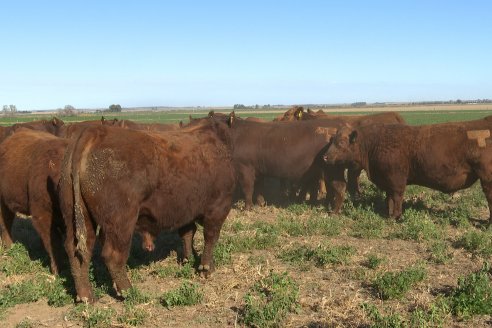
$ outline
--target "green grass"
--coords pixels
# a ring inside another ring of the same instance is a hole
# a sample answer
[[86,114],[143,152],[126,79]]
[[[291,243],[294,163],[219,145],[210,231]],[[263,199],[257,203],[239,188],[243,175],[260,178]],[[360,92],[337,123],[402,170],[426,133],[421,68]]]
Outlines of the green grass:
[[479,271],[468,275],[468,276],[459,278],[457,287],[449,298],[449,303],[453,313],[458,317],[467,319],[474,315],[492,315],[492,287],[490,273],[489,274],[490,268],[489,264],[484,264],[483,268]]
[[428,248],[429,256],[428,260],[431,262],[438,264],[445,264],[449,262],[452,258],[453,256],[449,249],[448,244],[446,241],[442,240],[438,240],[431,243]]
[[351,257],[356,253],[355,248],[348,246],[335,246],[331,247],[321,246],[314,248],[304,245],[298,245],[283,251],[279,255],[280,259],[286,262],[294,264],[303,264],[307,262],[311,262],[318,267],[323,267],[329,264],[345,264],[349,262]]
[[42,264],[40,260],[33,261],[30,257],[28,252],[26,248],[23,244],[18,243],[14,243],[8,250],[3,250],[1,253],[2,260],[0,262],[0,272],[2,272],[7,276],[18,275],[23,274],[44,272],[48,273],[49,272]]
[[241,312],[241,320],[246,326],[257,327],[281,327],[284,319],[288,313],[294,312],[298,311],[299,307],[298,301],[299,297],[299,288],[295,281],[285,272],[280,274],[271,272],[268,276],[257,281],[250,290],[244,297],[244,306]]
[[426,271],[422,266],[413,266],[401,271],[395,272],[386,272],[378,276],[372,284],[379,298],[384,300],[393,299],[400,299],[412,288],[418,283],[424,280],[427,276]]
[[365,262],[364,265],[369,268],[374,270],[375,269],[379,267],[382,264],[387,261],[387,259],[383,257],[380,257],[375,254],[369,254],[367,257]]
[[491,257],[492,253],[492,230],[488,229],[490,230],[484,231],[470,230],[466,231],[458,241],[457,245],[463,248],[475,256]]
[[363,209],[359,207],[357,208],[353,208],[345,213],[345,215],[353,219],[354,221],[350,235],[357,238],[366,239],[371,239],[384,238],[385,234],[388,224],[386,220],[380,216],[369,209]]
[[46,297],[48,305],[55,307],[63,306],[73,302],[72,296],[68,294],[65,286],[64,285],[65,280],[62,278],[53,278],[50,276],[41,274],[33,279],[27,279],[20,282],[11,284],[0,291],[0,314],[6,312],[4,311],[18,304],[31,303],[35,302]]
[[84,327],[89,328],[104,328],[112,326],[112,318],[115,316],[116,312],[114,309],[106,307],[101,307],[88,304],[79,304],[70,310],[67,316],[68,319],[73,320],[81,321]]
[[203,298],[203,294],[199,289],[198,285],[187,282],[183,282],[181,286],[174,290],[169,291],[163,294],[160,299],[161,304],[166,307],[169,308],[177,306],[189,306],[198,304],[202,302]]
[[168,265],[163,264],[159,263],[156,263],[151,266],[151,274],[156,276],[160,278],[170,278],[168,277],[181,278],[190,279],[194,277],[195,273],[192,261],[181,266],[176,264]]
[[391,237],[405,240],[424,241],[434,240],[442,237],[443,233],[434,222],[430,219],[429,215],[424,212],[411,209],[407,209],[404,214],[403,224],[398,225],[395,232],[391,234]]

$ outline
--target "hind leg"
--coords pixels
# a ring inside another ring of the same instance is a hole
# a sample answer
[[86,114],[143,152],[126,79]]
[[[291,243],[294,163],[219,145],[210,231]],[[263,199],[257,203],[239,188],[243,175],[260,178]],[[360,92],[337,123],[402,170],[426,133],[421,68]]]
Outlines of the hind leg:
[[126,264],[130,251],[131,235],[126,234],[106,233],[102,228],[100,233],[102,249],[101,254],[102,257],[113,281],[113,285],[118,295],[121,295],[121,292],[131,287],[131,284],[126,271]]
[[87,232],[86,241],[87,251],[83,252],[76,249],[76,241],[74,237],[74,232],[71,225],[68,225],[66,232],[67,236],[65,240],[65,249],[69,259],[71,271],[73,277],[77,295],[77,301],[93,303],[95,300],[89,278],[89,268],[95,241],[95,230],[91,223],[86,221],[86,228]]
[[15,217],[14,213],[8,209],[3,202],[1,202],[0,211],[0,225],[1,237],[1,241],[4,247],[8,248],[12,245],[13,241],[11,233],[12,229],[13,222]]
[[58,231],[53,221],[53,215],[52,211],[39,208],[33,208],[31,212],[32,216],[32,222],[33,226],[39,235],[42,241],[43,245],[49,256],[50,260],[50,266],[52,274],[58,275],[58,264],[61,263],[62,257],[62,241]]
[[254,170],[248,167],[241,167],[238,171],[239,179],[239,183],[243,192],[245,200],[245,210],[250,210],[253,206],[253,197],[255,182],[255,174]]

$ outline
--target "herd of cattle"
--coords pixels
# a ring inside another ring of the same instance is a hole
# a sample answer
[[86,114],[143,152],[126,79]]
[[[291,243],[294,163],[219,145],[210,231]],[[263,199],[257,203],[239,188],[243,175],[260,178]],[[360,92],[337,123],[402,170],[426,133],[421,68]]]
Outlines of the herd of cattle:
[[130,287],[126,266],[133,234],[138,233],[142,238],[142,248],[153,251],[155,237],[163,230],[177,230],[183,241],[182,261],[186,262],[192,254],[196,223],[203,225],[204,247],[198,271],[206,277],[213,271],[213,249],[232,204],[236,185],[242,190],[246,209],[252,208],[253,200],[263,202],[261,185],[265,177],[277,177],[292,196],[304,200],[307,193],[313,203],[326,187],[326,203],[336,214],[342,206],[346,187],[355,197],[360,192],[358,179],[363,169],[370,180],[386,193],[389,216],[398,219],[402,213],[402,201],[406,184],[417,184],[445,192],[453,192],[470,186],[479,178],[490,208],[492,208],[492,116],[473,121],[408,127],[399,114],[393,112],[360,116],[338,116],[294,107],[270,123],[254,118],[241,119],[233,114],[209,113],[208,117],[190,120],[189,124],[140,124],[126,120],[100,120],[66,124],[57,118],[0,128],[0,226],[2,243],[7,247],[12,244],[11,230],[15,216],[29,216],[50,257],[52,273],[57,274],[60,262],[68,255],[78,300],[93,302],[94,296],[89,280],[89,267],[95,243],[98,237],[102,256],[118,293]]

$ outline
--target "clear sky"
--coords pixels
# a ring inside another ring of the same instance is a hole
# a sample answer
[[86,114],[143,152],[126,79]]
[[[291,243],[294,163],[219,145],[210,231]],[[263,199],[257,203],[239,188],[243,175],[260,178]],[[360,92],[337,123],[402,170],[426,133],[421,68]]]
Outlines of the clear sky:
[[411,101],[492,98],[492,1],[397,0],[387,1],[266,1],[97,1],[87,0],[41,1],[0,1],[0,39],[2,43],[0,54],[0,104],[15,104],[19,110],[59,108],[69,104],[79,108],[105,107],[117,102],[124,107],[141,106],[216,106],[238,104],[349,103],[359,101]]

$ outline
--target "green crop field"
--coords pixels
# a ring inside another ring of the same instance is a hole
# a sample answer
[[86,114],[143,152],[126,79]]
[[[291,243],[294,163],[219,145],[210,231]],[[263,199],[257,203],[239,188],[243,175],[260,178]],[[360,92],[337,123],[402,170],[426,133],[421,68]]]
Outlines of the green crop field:
[[[59,278],[50,275],[48,258],[29,220],[17,219],[14,226],[14,235],[18,242],[10,249],[0,248],[0,321],[4,327],[314,327],[489,327],[492,320],[492,288],[490,263],[492,254],[492,229],[487,226],[489,211],[479,183],[466,190],[449,195],[416,186],[409,186],[405,194],[403,218],[397,222],[385,216],[384,203],[385,195],[363,176],[361,200],[346,199],[341,214],[333,215],[322,205],[293,204],[281,199],[267,199],[267,206],[243,211],[244,201],[237,200],[223,228],[214,255],[217,271],[207,280],[196,274],[198,259],[184,266],[176,263],[183,246],[175,233],[162,233],[156,241],[156,251],[148,253],[141,249],[139,237],[135,236],[128,264],[129,275],[134,287],[126,292],[124,301],[116,297],[106,269],[96,249],[90,274],[98,299],[94,305],[73,303],[74,287],[68,268],[63,269]],[[492,111],[402,111],[402,115],[411,125],[475,119],[490,115]],[[117,118],[149,122],[175,123],[187,119],[189,112],[123,113]],[[3,118],[2,123],[39,119],[36,115]],[[239,113],[243,117],[253,116],[271,119],[281,113]],[[196,234],[195,247],[200,254],[203,246],[202,229]],[[62,118],[66,121],[98,119],[100,115]],[[194,112],[193,116],[204,116],[208,112]]]
[[[94,120],[101,119],[102,114],[108,120],[116,118],[133,120],[144,123],[159,123],[174,124],[183,121],[184,123],[188,122],[190,114],[194,118],[206,116],[209,111],[182,111],[133,112],[109,113],[100,114],[88,113],[80,114],[76,116],[59,116],[66,122],[75,122],[87,120]],[[478,119],[492,114],[492,110],[444,110],[412,111],[410,106],[399,112],[404,118],[408,124],[415,125]],[[46,114],[19,114],[15,116],[0,116],[0,125],[12,125],[12,124],[44,119],[50,119],[54,115]],[[267,120],[271,120],[284,112],[282,111],[239,111],[235,113],[242,118],[250,117],[255,117]],[[332,113],[339,115],[361,115],[375,113],[378,111],[337,112]],[[220,110],[221,113],[229,113],[230,111]]]

